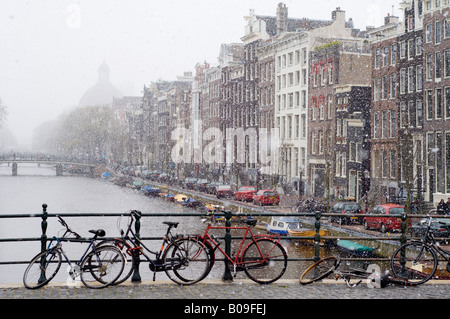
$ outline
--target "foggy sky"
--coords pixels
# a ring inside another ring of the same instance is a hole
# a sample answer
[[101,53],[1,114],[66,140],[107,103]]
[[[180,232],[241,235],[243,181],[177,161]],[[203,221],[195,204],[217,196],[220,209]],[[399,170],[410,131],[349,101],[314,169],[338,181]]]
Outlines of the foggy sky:
[[[252,8],[257,15],[275,16],[278,0],[175,0],[171,1],[137,0],[124,1],[114,0],[0,0],[0,97],[7,106],[9,114],[6,125],[13,131],[20,144],[30,143],[33,129],[44,121],[54,119],[65,110],[77,105],[84,92],[97,82],[97,69],[104,60],[111,69],[111,82],[125,95],[140,96],[143,85],[159,79],[171,81],[186,71],[193,71],[196,63],[206,61],[215,66],[221,43],[239,42],[244,33],[245,22],[244,18]],[[282,1],[288,6],[290,18],[331,19],[331,11],[339,7],[346,12],[346,19],[352,18],[356,27],[365,30],[366,26],[379,26],[383,24],[383,17],[389,13],[401,16],[398,6],[399,0],[343,0],[339,1],[321,0],[314,2],[302,0]]]

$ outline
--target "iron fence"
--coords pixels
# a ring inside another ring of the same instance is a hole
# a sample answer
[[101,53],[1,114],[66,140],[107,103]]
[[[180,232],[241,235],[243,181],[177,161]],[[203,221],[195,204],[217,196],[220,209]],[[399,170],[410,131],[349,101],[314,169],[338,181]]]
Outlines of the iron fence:
[[[332,216],[337,217],[344,216],[348,217],[353,216],[348,214],[310,213],[284,213],[266,212],[262,211],[247,213],[233,213],[229,212],[214,213],[214,217],[225,217],[225,226],[231,226],[231,220],[233,216],[244,217],[270,217],[274,216],[281,217],[298,217],[309,218],[310,223],[314,226],[315,236],[303,236],[301,237],[289,236],[288,239],[295,240],[313,240],[314,250],[314,257],[310,258],[288,257],[288,261],[316,261],[320,259],[321,240],[329,240],[348,239],[355,240],[398,241],[399,245],[404,244],[413,237],[407,236],[408,218],[423,218],[429,215],[409,215],[405,214],[397,215],[389,215],[389,217],[396,218],[401,218],[401,230],[398,236],[321,236],[320,231],[323,227],[321,219]],[[42,213],[38,214],[6,214],[0,215],[0,219],[17,218],[41,218],[41,237],[15,238],[0,238],[0,243],[13,242],[18,242],[37,241],[41,243],[41,250],[45,250],[47,241],[51,240],[52,236],[47,236],[48,218],[57,217],[118,217],[129,216],[130,213],[51,213],[47,212],[47,204],[42,204]],[[135,234],[142,240],[162,240],[164,237],[158,237],[140,236],[141,222],[142,217],[164,217],[168,216],[185,217],[211,217],[212,214],[194,212],[166,213],[141,213],[141,218],[135,219]],[[344,260],[383,261],[391,260],[385,257],[364,257],[350,258],[340,258]],[[242,240],[242,237],[232,236],[228,229],[225,236],[219,238],[225,240],[225,245],[229,246],[232,240]],[[29,260],[21,261],[1,260],[0,265],[23,264],[28,264]],[[386,217],[386,215],[379,215],[371,214],[372,217]],[[448,218],[449,216],[440,216],[434,215],[431,217]],[[135,270],[138,275],[132,278],[139,278],[139,268]],[[81,241],[89,241],[89,238],[81,238]],[[112,239],[115,237],[107,237],[104,239]],[[227,267],[225,267],[225,273],[227,272]],[[230,276],[225,274],[224,278]]]

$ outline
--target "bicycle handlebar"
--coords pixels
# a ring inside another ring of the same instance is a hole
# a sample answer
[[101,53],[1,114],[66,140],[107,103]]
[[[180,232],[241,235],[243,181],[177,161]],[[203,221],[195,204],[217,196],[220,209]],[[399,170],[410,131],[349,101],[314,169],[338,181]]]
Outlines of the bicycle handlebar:
[[76,238],[77,239],[81,238],[81,235],[80,235],[69,228],[68,224],[65,221],[62,217],[58,215],[58,219],[62,226],[64,226],[66,229],[66,233],[68,232],[74,235]]

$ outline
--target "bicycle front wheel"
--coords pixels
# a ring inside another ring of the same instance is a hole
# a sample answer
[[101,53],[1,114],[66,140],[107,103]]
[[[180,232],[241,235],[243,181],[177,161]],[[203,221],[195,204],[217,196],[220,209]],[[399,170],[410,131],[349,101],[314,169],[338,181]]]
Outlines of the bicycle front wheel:
[[125,260],[121,251],[117,248],[113,246],[100,246],[88,254],[82,261],[80,265],[80,273],[81,280],[86,287],[96,289],[103,288],[113,284],[120,276],[124,268]]
[[436,271],[438,263],[438,258],[433,248],[423,243],[417,242],[412,242],[402,246],[396,250],[391,259],[391,268],[395,277],[401,278],[407,280],[409,285],[413,285],[414,286],[422,284],[426,282],[432,278]]
[[162,260],[167,276],[176,283],[182,285],[189,285],[194,284],[206,277],[210,269],[209,251],[204,244],[194,238],[183,238],[170,244],[165,251]]
[[265,238],[254,241],[244,250],[242,260],[242,265],[247,276],[254,281],[261,284],[268,284],[274,282],[283,276],[287,267],[287,255],[285,249],[279,242]]
[[309,284],[320,280],[325,278],[339,266],[340,262],[340,258],[335,256],[332,256],[321,259],[314,263],[306,269],[303,273],[300,278],[300,283],[303,285]]
[[51,250],[44,251],[36,255],[30,262],[30,263],[26,269],[23,278],[23,282],[26,287],[30,289],[36,289],[41,287],[49,283],[55,276],[61,267],[62,259],[60,251],[57,249],[49,249]]

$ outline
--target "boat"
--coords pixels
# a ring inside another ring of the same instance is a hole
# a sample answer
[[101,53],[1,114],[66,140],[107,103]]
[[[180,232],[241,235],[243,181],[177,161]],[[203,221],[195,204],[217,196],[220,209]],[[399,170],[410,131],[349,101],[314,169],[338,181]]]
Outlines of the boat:
[[[289,236],[294,237],[314,237],[316,233],[316,230],[307,228],[300,228],[298,229],[290,229],[288,230]],[[319,235],[322,237],[330,235],[330,233],[328,230],[322,229],[320,230],[319,231]]]
[[201,202],[194,199],[190,197],[188,197],[180,203],[182,204],[180,205],[187,207],[197,207],[203,204]]
[[138,180],[134,180],[133,183],[132,188],[136,189],[138,190],[142,188],[143,184],[143,182]]
[[102,173],[101,177],[105,179],[108,179],[112,177],[112,174],[109,172],[106,172]]
[[157,196],[162,191],[157,187],[155,187],[151,185],[146,185],[141,188],[141,190],[145,195],[152,196]]
[[338,240],[337,243],[338,248],[341,252],[349,254],[353,256],[363,257],[367,257],[372,256],[374,251],[377,248],[368,247],[358,243],[352,241],[346,240]]
[[289,235],[289,229],[293,229],[292,230],[301,228],[300,227],[300,221],[298,218],[286,217],[272,217],[270,222],[266,226],[266,231],[273,234],[288,235]]
[[176,194],[174,198],[176,202],[180,203],[186,200],[189,196],[182,194]]

